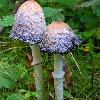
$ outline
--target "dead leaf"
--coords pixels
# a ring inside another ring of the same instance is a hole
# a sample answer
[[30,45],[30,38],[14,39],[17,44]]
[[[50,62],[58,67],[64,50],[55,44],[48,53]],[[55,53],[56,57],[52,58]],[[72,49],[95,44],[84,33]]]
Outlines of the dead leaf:
[[28,68],[32,67],[31,62],[32,64],[32,58],[33,60],[32,53],[30,52],[26,54],[25,59],[25,66]]
[[67,63],[65,57],[63,55],[63,71],[65,72],[64,79],[64,87],[67,88],[68,88],[68,86],[71,80],[71,72],[69,71]]

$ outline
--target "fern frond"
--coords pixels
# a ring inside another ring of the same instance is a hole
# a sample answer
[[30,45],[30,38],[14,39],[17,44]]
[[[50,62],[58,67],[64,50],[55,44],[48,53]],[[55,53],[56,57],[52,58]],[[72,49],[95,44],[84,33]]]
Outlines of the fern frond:
[[86,7],[89,8],[87,7],[93,6],[97,4],[98,0],[90,0],[92,1],[87,1],[80,4],[79,7],[81,8]]
[[0,25],[1,27],[6,26],[11,26],[13,23],[14,17],[11,15],[6,15],[8,16],[4,16],[1,20],[0,18]]
[[46,19],[47,17],[51,17],[61,12],[62,11],[64,10],[62,9],[58,9],[47,7],[45,7],[43,8]]
[[54,21],[64,21],[65,17],[64,16],[61,12],[63,11],[63,9],[59,9],[58,7],[58,9],[47,7],[45,7],[43,8],[46,20],[48,24]]

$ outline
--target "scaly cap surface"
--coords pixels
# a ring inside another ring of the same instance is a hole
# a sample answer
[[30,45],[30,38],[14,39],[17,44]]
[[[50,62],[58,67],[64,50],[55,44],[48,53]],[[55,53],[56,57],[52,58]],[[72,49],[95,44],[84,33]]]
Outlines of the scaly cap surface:
[[45,20],[44,13],[41,7],[36,1],[32,0],[29,0],[27,1],[22,4],[21,5],[18,10],[16,14],[15,15],[15,21],[11,32],[10,35],[11,38],[20,40],[24,42],[26,42],[30,44],[32,44],[40,42],[43,38],[43,34],[46,29],[46,24]]
[[80,44],[81,41],[80,41],[79,37],[76,36],[73,31],[67,24],[63,22],[57,21],[58,22],[54,22],[49,25],[48,26],[46,32],[44,34],[44,38],[42,42],[40,43],[41,51],[47,51],[51,53],[53,52],[62,53],[69,52],[74,49],[75,46]]

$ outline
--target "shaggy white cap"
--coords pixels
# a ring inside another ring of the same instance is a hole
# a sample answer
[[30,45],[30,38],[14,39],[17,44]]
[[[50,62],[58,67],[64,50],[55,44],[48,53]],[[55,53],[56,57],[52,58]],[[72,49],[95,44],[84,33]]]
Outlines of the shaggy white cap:
[[80,44],[81,42],[79,38],[79,37],[76,36],[72,30],[67,24],[63,22],[57,21],[58,22],[54,22],[49,25],[48,26],[46,32],[44,34],[44,38],[40,44],[41,50],[42,51],[47,51],[51,53],[55,52],[58,53],[62,53],[69,52],[74,49],[75,46]]
[[10,35],[11,38],[21,40],[21,41],[26,42],[30,44],[32,44],[36,43],[41,42],[41,41],[43,38],[43,34],[46,29],[46,24],[45,20],[44,13],[41,7],[38,3],[33,0],[29,0],[25,2],[19,7],[19,8],[16,14],[15,15],[15,22],[14,24],[11,32]]

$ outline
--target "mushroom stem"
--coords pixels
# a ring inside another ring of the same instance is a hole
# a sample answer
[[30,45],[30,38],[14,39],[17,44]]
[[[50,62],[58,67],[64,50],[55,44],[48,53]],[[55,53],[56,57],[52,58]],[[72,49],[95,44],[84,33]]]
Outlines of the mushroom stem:
[[63,66],[63,60],[62,55],[58,54],[59,53],[54,53],[54,70],[53,75],[54,79],[55,93],[55,97],[56,95],[55,99],[58,100],[63,100],[63,79],[64,75]]
[[44,98],[44,94],[43,85],[43,78],[42,65],[41,66],[42,59],[39,46],[38,44],[33,44],[35,45],[30,46],[32,51],[33,60],[32,65],[34,66],[34,70],[35,80],[36,90],[39,94],[39,97],[38,95],[37,100],[45,100],[42,98]]

